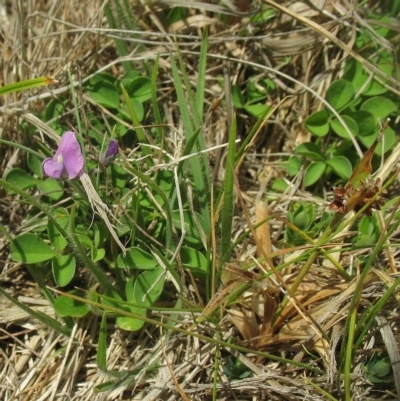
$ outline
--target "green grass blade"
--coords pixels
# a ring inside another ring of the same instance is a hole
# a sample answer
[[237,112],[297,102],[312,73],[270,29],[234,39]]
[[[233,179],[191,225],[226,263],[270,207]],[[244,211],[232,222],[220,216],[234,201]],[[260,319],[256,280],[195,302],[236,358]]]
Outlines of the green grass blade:
[[72,75],[70,70],[68,70],[68,74],[70,83],[71,93],[74,106],[74,110],[75,116],[77,122],[78,130],[77,134],[78,140],[81,146],[83,157],[86,164],[86,159],[85,140],[83,137],[82,123],[81,120],[79,113],[80,107],[79,108],[76,92],[73,83]]
[[54,319],[47,315],[39,311],[35,311],[14,298],[5,291],[0,287],[0,294],[32,317],[38,320],[47,326],[64,335],[69,336],[70,334],[70,329],[66,328]]
[[0,88],[0,96],[3,96],[7,94],[21,91],[28,90],[52,84],[59,82],[51,76],[47,76],[45,77],[40,77],[32,79],[22,81],[7,85]]
[[191,111],[188,106],[187,98],[186,98],[181,79],[174,57],[171,57],[171,66],[173,78],[179,106],[180,116],[181,117],[186,138],[190,138],[193,134],[195,130],[192,122],[191,115]]
[[156,129],[160,140],[162,138],[163,132],[161,125],[163,123],[158,105],[157,96],[157,79],[159,63],[159,55],[157,55],[152,71],[151,78],[151,97],[152,107],[155,123],[160,126],[156,127]]
[[[357,308],[353,308],[350,313],[349,318],[348,330],[345,334],[347,338],[347,344],[345,356],[344,371],[344,396],[346,401],[351,401],[351,370],[353,362],[354,348],[353,350],[354,339],[354,335],[356,327],[357,313]],[[357,292],[353,295],[358,298]]]
[[[127,92],[124,86],[121,84],[121,88],[123,95],[124,101],[126,105],[128,112],[130,116],[140,143],[144,144],[148,143],[145,132],[140,123],[135,110]],[[147,156],[151,154],[151,149],[145,146],[141,147],[143,155]],[[148,166],[153,166],[154,164],[151,158],[149,157],[145,159]]]
[[221,264],[222,264],[229,260],[230,249],[231,245],[231,234],[233,218],[234,200],[233,194],[234,192],[234,183],[236,147],[236,117],[234,114],[232,121],[229,137],[229,141],[224,183],[223,186],[223,195],[221,215],[221,241],[220,246]]
[[252,141],[254,137],[259,131],[262,126],[266,121],[270,115],[272,115],[276,108],[272,108],[265,111],[262,115],[256,122],[249,133],[241,144],[241,145],[237,152],[236,157],[236,162],[237,162],[242,158],[245,151],[250,142]]
[[[204,154],[200,154],[190,158],[190,163],[191,177],[194,182],[194,189],[199,210],[205,222],[205,232],[208,237],[211,230],[211,223],[209,206],[210,202],[210,180],[208,168],[208,157]],[[194,102],[188,101],[184,92],[181,78],[178,71],[176,63],[173,57],[171,59],[171,65],[175,88],[177,95],[180,113],[187,142],[191,141],[192,136],[196,135],[196,131],[202,127],[198,122],[196,126],[192,119],[197,120],[195,116],[197,113]],[[195,142],[196,146],[196,150],[203,150],[205,147],[204,139],[202,133],[200,132]],[[188,93],[188,97],[193,100],[193,96]],[[183,69],[182,73],[185,77],[186,73]],[[189,87],[187,92],[191,92]]]
[[[107,21],[107,22],[111,29],[116,29],[120,28],[118,27],[113,14],[109,5],[104,6],[104,11]],[[114,40],[118,54],[122,57],[127,56],[129,53],[127,48],[126,43],[123,39],[117,38],[114,39]],[[125,61],[123,62],[122,63],[123,67],[126,73],[132,70],[132,63],[129,61]]]
[[103,313],[100,326],[98,342],[96,360],[98,368],[103,372],[107,373],[107,362],[106,364],[107,359],[106,354],[107,356],[107,322],[106,313]]
[[208,39],[207,30],[205,30],[202,39],[200,54],[198,70],[198,75],[196,91],[196,104],[197,112],[200,119],[203,115],[204,109],[204,97],[205,93],[206,73],[207,57],[208,45]]
[[135,176],[140,180],[149,186],[154,194],[158,195],[163,199],[166,217],[166,246],[169,250],[172,245],[172,212],[169,199],[164,192],[148,175],[144,174],[130,166],[127,166],[127,170],[134,176]]

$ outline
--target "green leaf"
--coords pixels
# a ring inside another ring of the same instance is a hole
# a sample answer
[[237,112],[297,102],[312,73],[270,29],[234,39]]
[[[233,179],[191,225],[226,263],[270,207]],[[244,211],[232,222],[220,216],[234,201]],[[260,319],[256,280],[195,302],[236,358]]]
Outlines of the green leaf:
[[27,164],[31,171],[39,177],[41,177],[43,176],[42,167],[42,159],[31,153],[27,153]]
[[240,87],[237,85],[233,85],[231,89],[232,93],[232,100],[234,107],[239,108],[244,108],[245,104],[245,101],[242,93],[241,92]]
[[148,77],[141,76],[132,80],[127,88],[126,88],[130,98],[135,99],[142,103],[150,99],[151,97],[151,81]]
[[[138,306],[135,296],[134,287],[137,280],[132,278],[125,284],[125,291],[126,297],[128,302],[131,302],[136,305],[123,305],[122,309],[127,311],[133,314],[138,315],[138,317],[126,316],[125,315],[117,316],[116,321],[117,326],[124,330],[131,331],[135,331],[140,330],[143,326],[145,322],[139,317],[146,317],[147,310]],[[116,293],[116,299],[121,299]],[[117,306],[118,308],[122,307]]]
[[[23,170],[19,168],[15,168],[10,170],[5,178],[6,182],[7,182],[19,188],[20,189],[27,189],[32,187],[36,185],[39,181],[39,180],[33,177],[29,174]],[[14,192],[9,190],[8,192],[9,194],[13,194]]]
[[159,264],[154,257],[149,253],[137,247],[133,247],[128,249],[126,255],[119,254],[117,261],[117,265],[119,268],[140,269],[142,270],[153,269]]
[[286,181],[282,178],[277,178],[272,182],[271,189],[273,191],[279,192],[283,192],[288,189],[289,185],[287,181]]
[[[144,117],[144,110],[143,105],[138,99],[134,98],[129,98],[129,100],[131,104],[132,105],[127,108],[125,105],[121,108],[119,108],[119,112],[118,114],[128,120],[132,120],[131,110],[133,109],[134,111],[138,122],[142,121]],[[144,142],[140,139],[139,140],[140,142]],[[129,108],[132,107],[132,109]]]
[[52,262],[52,266],[53,276],[57,286],[62,287],[66,286],[70,283],[74,276],[76,267],[76,262],[75,258],[71,255],[57,255],[59,256],[54,256]]
[[120,104],[120,94],[118,90],[112,82],[106,81],[100,81],[95,84],[89,91],[88,89],[88,94],[95,102],[104,107],[114,109],[118,109]]
[[358,130],[360,138],[362,136],[370,135],[379,131],[379,127],[378,122],[372,113],[365,111],[360,110],[355,112],[351,114],[351,116],[356,122],[358,126]]
[[117,165],[113,163],[109,168],[111,177],[111,182],[114,188],[122,189],[126,187],[129,176],[126,171]]
[[[56,299],[54,304],[54,308],[57,314],[62,317],[70,316],[71,317],[82,317],[86,315],[90,310],[89,305],[77,300],[71,298],[65,295],[63,295]],[[78,296],[84,298],[85,294],[81,291],[77,290],[73,290],[68,292],[68,294]]]
[[39,263],[52,259],[54,255],[54,251],[38,236],[30,233],[26,233],[18,236],[13,240],[11,247],[11,256],[14,261],[28,263],[28,264]]
[[320,179],[324,172],[326,168],[326,164],[324,162],[320,161],[313,161],[307,168],[304,175],[303,182],[306,187],[314,184]]
[[[49,219],[48,224],[47,230],[49,239],[51,242],[53,247],[58,250],[64,250],[68,244],[68,240],[62,235],[55,225],[53,221]],[[59,225],[67,231],[68,231],[70,218],[68,210],[64,208],[58,208],[54,210],[54,217]]]
[[390,99],[385,97],[375,96],[365,101],[361,106],[360,110],[365,111],[370,113],[377,119],[384,120],[397,109],[396,105]]
[[164,270],[160,267],[153,268],[155,269],[145,271],[140,274],[135,281],[134,286],[134,299],[136,304],[146,306],[151,306],[158,298],[163,290],[165,278],[165,274]]
[[[370,62],[374,62],[377,68],[385,73],[390,77],[394,76],[394,70],[396,62],[391,51],[383,50]],[[363,96],[376,96],[384,94],[388,92],[387,85],[387,79],[380,77],[379,81],[374,77],[370,83],[363,92]],[[370,76],[365,70],[364,73],[369,80]]]
[[251,116],[257,118],[257,119],[262,117],[267,111],[271,110],[271,107],[265,104],[257,103],[259,104],[256,104],[246,105],[244,108]]
[[104,248],[99,248],[93,247],[91,250],[91,255],[93,262],[97,262],[101,260],[105,257],[105,253],[106,253]]
[[[389,91],[388,90],[386,86],[380,82],[379,82],[374,78],[369,85],[368,84],[366,88],[363,92],[363,95],[366,96],[372,97],[384,94]],[[393,59],[386,63],[380,64],[377,65],[378,68],[389,76],[393,76],[394,63]],[[380,81],[387,82],[385,81],[387,80],[383,79]],[[367,74],[368,79],[369,78],[369,74]]]
[[[145,323],[143,319],[142,321],[140,318],[124,316],[117,316],[116,321],[116,325],[123,330],[130,331],[137,331],[141,329]],[[146,317],[146,313],[147,313],[146,309],[137,307],[138,308],[131,308],[130,312],[140,316],[142,317]]]
[[172,213],[172,222],[173,226],[178,230],[184,229],[186,232],[185,238],[185,242],[190,245],[196,246],[197,245],[202,245],[203,243],[201,238],[200,229],[205,230],[204,220],[202,216],[196,212],[193,213],[191,210],[183,210],[183,220],[184,218],[183,228],[180,218],[180,211],[175,209]]
[[43,181],[39,183],[38,183],[37,187],[42,194],[55,201],[57,201],[61,199],[64,195],[64,190],[62,185],[59,180],[57,180],[52,178],[48,178]]
[[93,226],[94,238],[94,246],[97,247],[101,246],[108,238],[109,236],[109,231],[107,227],[104,223],[100,222],[96,222]]
[[[376,147],[375,152],[376,155],[380,156],[384,153],[385,153],[392,148],[396,141],[396,135],[394,131],[391,127],[388,127],[385,132],[383,136],[383,138],[378,144]],[[360,142],[367,148],[368,148],[372,145],[375,140],[377,136],[377,134],[372,134],[374,135],[371,135],[359,137]],[[382,147],[384,147],[384,149],[382,152]]]
[[355,95],[355,91],[354,87],[352,83],[344,79],[340,79],[333,82],[328,89],[326,95],[326,100],[338,111],[339,111],[346,107],[353,99]]
[[115,86],[117,80],[116,78],[113,74],[105,72],[102,72],[95,75],[91,78],[89,84],[88,82],[87,86],[93,86],[97,84],[100,84],[105,82],[113,84]]
[[261,81],[256,83],[252,81],[248,81],[246,85],[247,102],[250,104],[258,103],[262,101],[267,98],[268,94],[266,88],[265,88],[261,85]]
[[185,246],[183,246],[180,253],[182,265],[190,270],[194,273],[199,274],[206,274],[208,265],[207,260],[203,253],[195,249]]
[[335,173],[340,177],[346,180],[348,180],[350,177],[352,173],[353,169],[352,170],[352,165],[350,162],[346,157],[342,156],[336,156],[326,161],[326,164],[330,166]]
[[[334,132],[339,136],[346,139],[349,139],[350,137],[346,129],[342,123],[335,117],[331,122],[331,127]],[[354,137],[357,137],[359,130],[359,128],[357,123],[352,117],[345,115],[341,115],[342,118],[350,130]]]
[[369,88],[371,84],[367,84],[367,86],[364,86],[369,78],[369,74],[367,74],[360,62],[359,62],[352,58],[350,58],[346,64],[344,73],[343,78],[352,83],[356,92],[359,92],[363,88],[365,90]]
[[298,228],[303,231],[307,231],[310,227],[313,221],[314,221],[314,217],[312,213],[311,212],[310,214],[308,209],[303,209],[296,212],[293,217],[292,223]]
[[322,110],[312,114],[306,119],[305,124],[308,131],[313,135],[318,137],[322,137],[327,135],[329,131],[329,123],[328,119],[329,115],[326,110]]
[[296,148],[294,153],[301,156],[309,158],[312,160],[319,161],[323,161],[324,157],[321,152],[320,149],[315,143],[311,142],[307,142],[300,145]]
[[[124,300],[119,294],[116,290],[112,289],[113,290],[107,290],[101,300],[104,305],[115,309],[118,309],[126,311],[128,308],[124,303],[123,304]],[[114,313],[118,313],[115,311],[111,312]]]
[[52,99],[47,103],[43,116],[43,121],[57,120],[58,119],[65,113],[66,103],[68,102],[64,101],[60,101],[59,99]]
[[285,165],[287,173],[291,176],[294,176],[299,173],[303,164],[303,161],[298,157],[291,157],[286,163]]

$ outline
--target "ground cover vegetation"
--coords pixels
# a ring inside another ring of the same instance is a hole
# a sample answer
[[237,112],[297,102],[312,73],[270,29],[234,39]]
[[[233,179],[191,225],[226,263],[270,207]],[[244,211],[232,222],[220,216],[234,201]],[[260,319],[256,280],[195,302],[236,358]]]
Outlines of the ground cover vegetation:
[[399,157],[398,124],[400,84],[398,70],[400,1],[225,1],[205,2],[112,0],[99,2],[13,0],[0,6],[1,45],[3,50],[0,101],[1,242],[0,253],[0,399],[9,400],[392,400],[400,396],[399,311]]

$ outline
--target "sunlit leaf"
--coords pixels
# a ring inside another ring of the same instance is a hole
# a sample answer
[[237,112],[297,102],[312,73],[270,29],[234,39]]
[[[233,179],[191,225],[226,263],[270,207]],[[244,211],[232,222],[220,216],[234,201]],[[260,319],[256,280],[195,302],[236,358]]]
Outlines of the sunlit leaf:
[[11,255],[12,259],[19,262],[30,263],[38,263],[43,262],[49,260],[54,256],[54,252],[41,238],[36,235],[30,233],[26,233],[16,237],[12,243],[11,248]]
[[307,168],[304,177],[303,181],[305,186],[309,186],[314,184],[320,179],[326,168],[326,166],[325,162],[321,161],[313,161]]

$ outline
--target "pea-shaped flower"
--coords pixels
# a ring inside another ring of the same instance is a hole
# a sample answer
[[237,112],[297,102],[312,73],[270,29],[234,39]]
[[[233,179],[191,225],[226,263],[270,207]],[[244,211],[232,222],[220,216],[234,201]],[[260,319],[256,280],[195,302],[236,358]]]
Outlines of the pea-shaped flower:
[[55,179],[64,178],[74,179],[82,174],[84,165],[84,161],[80,146],[77,140],[74,132],[66,131],[62,136],[60,145],[53,158],[48,158],[43,161],[42,168],[44,175]]

